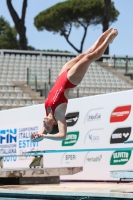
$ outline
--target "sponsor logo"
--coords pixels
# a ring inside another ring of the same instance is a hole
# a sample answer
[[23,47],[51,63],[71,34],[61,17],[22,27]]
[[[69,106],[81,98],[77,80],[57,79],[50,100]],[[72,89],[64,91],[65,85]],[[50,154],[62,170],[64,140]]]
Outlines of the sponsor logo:
[[93,109],[88,112],[85,117],[84,123],[87,122],[97,121],[101,120],[102,116],[102,112],[103,108],[95,108],[97,109]]
[[75,145],[75,144],[77,141],[79,137],[79,132],[78,131],[76,132],[68,132],[65,140],[62,141],[62,146],[71,146]]
[[100,129],[92,129],[88,132],[87,133],[84,138],[84,144],[87,144],[88,145],[95,142],[99,142],[101,137],[101,135],[103,132],[103,128],[98,128]]
[[124,151],[115,151],[112,155],[110,161],[110,165],[122,165],[126,164],[129,160],[131,156],[132,151],[130,150],[126,150]]
[[68,161],[75,160],[76,159],[76,155],[72,154],[69,154],[65,155],[65,160],[67,161],[70,160]]
[[17,129],[16,128],[14,129],[10,129],[0,130],[0,144],[4,144],[15,143],[17,142],[17,135],[16,137],[17,133]]
[[87,157],[86,160],[88,162],[100,162],[102,158],[102,154],[98,155],[100,156],[92,157]]
[[110,121],[110,123],[118,122],[122,122],[126,120],[128,117],[130,113],[131,109],[131,105],[126,105],[128,106],[122,106],[115,108],[111,114]]
[[89,115],[88,113],[87,120],[88,121],[94,121],[102,119],[101,118],[101,113],[94,113],[96,114],[91,115],[93,114]]
[[[25,126],[18,128],[18,142],[19,154],[25,154],[26,151],[32,151],[32,150],[36,151],[38,148],[38,142],[32,142],[31,139],[31,135],[33,134],[37,134],[38,132],[38,126],[34,125],[36,126]],[[21,160],[25,160],[25,158],[24,157],[20,157],[17,159]],[[27,157],[27,160],[31,160],[31,158],[29,157]]]
[[[4,129],[0,130],[0,154],[6,154],[4,155],[12,154],[16,154],[17,140],[17,129],[15,128],[13,129]],[[18,157],[14,157],[14,156],[12,157],[7,157],[3,158],[3,161],[6,162],[16,162],[17,158]]]
[[74,154],[64,153],[64,155],[63,155],[61,160],[61,164],[71,164],[69,163],[74,162],[77,158],[78,157]]
[[69,113],[65,116],[67,125],[69,127],[70,126],[74,126],[77,122],[79,118],[79,112],[75,112],[73,113]]
[[111,136],[110,140],[110,144],[118,143],[122,143],[126,141],[127,141],[130,136],[131,132],[131,127],[127,127],[125,128],[119,128],[114,131]]
[[100,140],[100,136],[96,135],[89,134],[88,137],[91,142],[99,142]]

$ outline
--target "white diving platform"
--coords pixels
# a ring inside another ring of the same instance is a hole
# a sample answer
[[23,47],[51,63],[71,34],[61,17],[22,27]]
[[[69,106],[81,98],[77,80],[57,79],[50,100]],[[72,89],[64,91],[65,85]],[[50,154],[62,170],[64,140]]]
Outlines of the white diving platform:
[[110,176],[114,178],[125,179],[133,179],[133,170],[119,170],[117,171],[110,171]]
[[72,175],[82,171],[83,169],[83,167],[61,167],[59,168],[31,168],[33,169],[29,168],[8,168],[0,169],[0,178],[3,177],[42,177],[53,176],[68,175]]
[[[46,152],[44,151],[36,151],[32,152],[27,152],[27,154],[17,155],[0,155],[0,168],[1,166],[0,173],[0,180],[1,184],[9,184],[13,183],[20,184],[33,184],[52,183],[60,183],[60,176],[65,175],[72,175],[80,172],[83,171],[83,166],[62,167],[45,167],[44,164],[44,160],[45,160],[44,156]],[[3,158],[6,157],[31,157],[33,158],[29,166],[29,168],[4,168],[3,162]]]

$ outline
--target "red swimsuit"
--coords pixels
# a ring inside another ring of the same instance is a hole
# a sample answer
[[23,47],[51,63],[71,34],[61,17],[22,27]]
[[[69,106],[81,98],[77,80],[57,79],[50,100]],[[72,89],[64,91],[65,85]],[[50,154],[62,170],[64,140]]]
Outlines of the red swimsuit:
[[69,70],[66,70],[62,73],[61,73],[56,80],[56,81],[52,89],[49,91],[48,96],[45,102],[45,104],[46,114],[48,115],[47,109],[48,105],[52,110],[54,115],[55,110],[57,106],[63,103],[68,103],[68,101],[65,96],[64,94],[65,90],[69,88],[73,88],[77,86],[77,85],[72,84],[68,79],[67,76],[67,74]]

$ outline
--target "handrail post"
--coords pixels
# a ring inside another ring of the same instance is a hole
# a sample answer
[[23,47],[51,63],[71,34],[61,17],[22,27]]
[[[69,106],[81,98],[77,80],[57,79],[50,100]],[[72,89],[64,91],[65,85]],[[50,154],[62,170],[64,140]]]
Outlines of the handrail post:
[[49,67],[49,84],[51,90],[51,69]]
[[37,76],[35,74],[35,89],[37,92]]
[[114,69],[116,67],[115,62],[116,62],[115,55],[114,56]]
[[77,88],[77,98],[79,98],[79,88]]
[[46,92],[46,82],[44,82],[44,95],[45,99],[47,95]]
[[29,68],[27,68],[27,85],[29,85]]
[[128,56],[126,54],[126,64],[125,68],[126,66],[125,72],[127,75],[128,67]]

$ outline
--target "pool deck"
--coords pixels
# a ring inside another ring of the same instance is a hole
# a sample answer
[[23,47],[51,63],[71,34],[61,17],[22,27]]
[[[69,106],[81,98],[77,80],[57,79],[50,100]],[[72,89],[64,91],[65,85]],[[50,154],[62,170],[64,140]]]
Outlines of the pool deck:
[[115,199],[119,198],[124,199],[133,199],[133,182],[125,183],[105,182],[62,182],[59,184],[51,184],[31,185],[10,185],[0,186],[0,197],[28,197],[35,199],[36,198],[47,198],[56,197],[60,199],[64,199],[62,198],[69,199],[77,199],[77,197],[87,198],[88,197],[112,198]]

